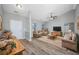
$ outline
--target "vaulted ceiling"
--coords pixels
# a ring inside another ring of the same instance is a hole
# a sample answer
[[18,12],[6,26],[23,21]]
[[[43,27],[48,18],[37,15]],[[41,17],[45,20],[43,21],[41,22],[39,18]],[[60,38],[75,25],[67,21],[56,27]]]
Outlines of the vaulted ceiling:
[[50,12],[54,13],[54,15],[58,16],[67,12],[71,10],[76,6],[72,4],[24,4],[23,3],[22,8],[17,8],[15,4],[5,4],[3,5],[2,5],[4,12],[13,13],[11,14],[16,14],[24,16],[27,16],[29,10],[31,12],[32,20],[36,20],[47,21],[48,20],[47,17],[48,17]]

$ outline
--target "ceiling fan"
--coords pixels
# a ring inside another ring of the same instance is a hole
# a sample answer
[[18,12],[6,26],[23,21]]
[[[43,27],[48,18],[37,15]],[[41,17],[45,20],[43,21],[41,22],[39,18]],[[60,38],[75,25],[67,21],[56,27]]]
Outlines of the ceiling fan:
[[49,16],[49,21],[52,21],[56,19],[58,17],[56,16],[51,12]]

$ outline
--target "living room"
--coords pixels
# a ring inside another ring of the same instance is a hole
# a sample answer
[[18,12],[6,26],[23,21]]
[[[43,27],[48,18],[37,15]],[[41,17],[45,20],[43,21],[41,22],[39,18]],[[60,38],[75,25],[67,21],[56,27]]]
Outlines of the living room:
[[[61,10],[59,9],[54,10],[53,9],[56,7],[52,7],[54,8],[51,10],[53,10],[52,12],[50,11],[50,13],[48,13],[48,17],[46,14],[46,18],[44,18],[41,20],[42,19],[36,20],[31,21],[34,22],[32,24],[33,38],[34,39],[49,43],[50,43],[57,46],[61,48],[64,47],[62,48],[66,48],[71,51],[79,51],[77,50],[78,46],[79,45],[75,45],[78,44],[78,38],[79,38],[78,35],[78,27],[77,29],[78,25],[78,20],[77,22],[78,18],[78,7],[79,9],[78,5],[73,5],[73,7],[68,7],[64,5],[61,7],[63,8],[59,7],[61,8],[62,12],[62,13],[57,11]],[[50,10],[52,9],[49,7],[48,9],[42,9],[45,10],[45,11],[42,11],[42,14],[44,12],[45,13],[46,10],[50,9]],[[71,35],[66,34],[67,33],[70,32],[74,33],[75,34],[70,34]],[[70,35],[72,36],[72,39],[68,38]],[[58,17],[57,15],[56,11],[57,12],[58,12]],[[41,15],[40,18],[42,18]],[[75,41],[76,39],[77,41]],[[67,9],[69,10],[66,10]],[[77,44],[74,44],[75,43]]]
[[[78,38],[79,38],[78,36],[79,32],[78,34],[79,26],[79,5],[77,4],[0,4],[0,15],[1,21],[2,21],[0,25],[1,25],[1,29],[0,34],[1,32],[0,39],[1,37],[0,46],[0,52],[5,50],[7,50],[8,46],[6,49],[4,49],[7,44],[3,44],[5,43],[3,42],[7,40],[3,38],[4,35],[8,37],[7,38],[8,40],[10,35],[10,39],[16,39],[11,41],[15,42],[13,43],[15,44],[11,43],[9,43],[13,46],[11,47],[9,47],[11,51],[11,52],[8,50],[10,53],[7,54],[15,55],[19,54],[24,55],[66,55],[64,54],[69,55],[74,55],[79,54],[78,52],[79,50],[78,45],[79,43]],[[6,54],[5,52],[2,54]],[[2,35],[3,34],[3,37]]]

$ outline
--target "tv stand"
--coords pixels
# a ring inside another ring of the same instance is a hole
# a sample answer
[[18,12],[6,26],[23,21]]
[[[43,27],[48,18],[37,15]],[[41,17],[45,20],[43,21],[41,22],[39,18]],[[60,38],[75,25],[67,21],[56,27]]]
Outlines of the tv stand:
[[58,37],[56,36],[61,36],[61,32],[59,31],[54,31],[53,33],[52,31],[50,35],[48,35],[48,38],[53,39]]
[[59,31],[55,31],[50,33],[52,34],[50,35],[57,36],[61,36],[61,32]]

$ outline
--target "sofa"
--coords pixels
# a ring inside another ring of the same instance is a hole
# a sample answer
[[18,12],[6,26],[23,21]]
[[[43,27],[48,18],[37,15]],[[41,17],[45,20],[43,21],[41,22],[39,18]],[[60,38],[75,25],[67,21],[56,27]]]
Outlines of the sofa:
[[14,45],[14,43],[13,39],[17,37],[14,37],[10,31],[2,31],[4,32],[0,32],[0,55],[5,55],[9,54],[12,50]]
[[43,31],[42,29],[42,36],[47,36],[49,32],[48,29],[44,29]]
[[74,33],[66,33],[62,39],[62,47],[75,51],[78,51],[77,45],[77,41],[76,34]]
[[66,40],[62,39],[62,47],[69,49],[76,51],[77,51],[77,43],[71,40]]
[[33,36],[34,38],[38,38],[42,36],[42,32],[40,31],[33,31]]
[[33,37],[35,38],[39,38],[39,37],[48,35],[48,33],[49,33],[47,29],[42,30],[34,31],[33,32]]

